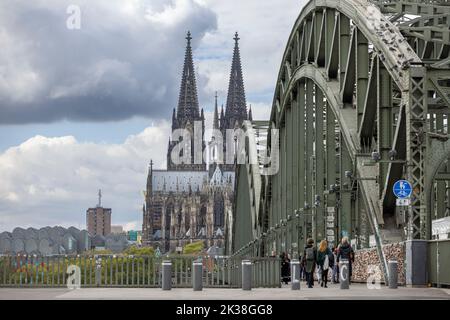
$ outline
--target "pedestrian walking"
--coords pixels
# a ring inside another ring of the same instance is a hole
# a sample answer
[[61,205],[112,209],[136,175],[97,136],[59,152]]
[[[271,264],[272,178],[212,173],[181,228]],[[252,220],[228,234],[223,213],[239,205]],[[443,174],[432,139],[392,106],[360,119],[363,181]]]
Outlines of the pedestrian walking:
[[326,240],[322,240],[320,243],[319,248],[317,254],[317,262],[318,268],[320,271],[320,283],[321,287],[323,287],[327,288],[328,276],[328,271],[331,265],[335,264],[334,263],[334,259],[331,251]]
[[[302,281],[306,281],[306,274],[305,267],[301,262],[300,265],[300,278]],[[303,256],[300,256],[299,261],[302,262],[303,258]]]
[[[339,267],[338,263],[333,263],[332,272],[332,283],[337,284],[335,283],[339,283]],[[337,248],[335,247],[332,248],[333,256],[333,262],[336,262],[337,260]]]
[[288,255],[284,252],[280,255],[281,261],[281,269],[282,281],[286,284],[288,284],[290,280],[290,260]]
[[352,265],[354,261],[354,253],[353,249],[350,244],[349,241],[348,237],[343,237],[340,244],[339,245],[337,251],[337,256],[336,261],[338,264],[341,259],[345,259],[348,260],[349,264],[349,278],[351,281],[352,271]]
[[315,247],[314,246],[314,240],[310,238],[308,239],[307,240],[307,244],[305,247],[304,253],[303,255],[302,264],[305,268],[307,284],[308,284],[308,288],[313,288],[314,282],[314,272],[316,264],[317,251]]

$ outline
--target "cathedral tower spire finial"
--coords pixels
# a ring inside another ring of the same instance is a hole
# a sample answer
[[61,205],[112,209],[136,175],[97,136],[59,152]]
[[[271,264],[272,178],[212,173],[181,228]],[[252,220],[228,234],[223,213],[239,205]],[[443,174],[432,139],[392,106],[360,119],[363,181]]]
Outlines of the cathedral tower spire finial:
[[195,74],[192,51],[191,44],[192,37],[190,32],[188,30],[186,38],[187,41],[186,46],[184,63],[181,83],[178,106],[177,113],[177,120],[183,122],[179,124],[184,124],[188,119],[192,122],[199,117],[199,107],[197,93]]
[[192,39],[190,31],[188,29],[186,38],[188,45],[190,45],[190,40]]
[[[172,116],[172,131],[179,129],[186,129],[190,126],[189,130],[193,129],[196,121],[200,121],[202,130],[201,129],[202,140],[204,137],[204,123],[205,119],[203,109],[200,109],[198,100],[194,65],[191,44],[192,37],[189,30],[186,35],[186,46],[185,55],[180,88],[178,105],[176,111]],[[173,141],[169,143],[167,154],[167,166],[169,170],[201,170],[206,168],[206,163],[197,164],[194,156],[195,152],[191,152],[191,159],[190,163],[177,164],[173,163],[171,156],[172,151],[178,142]],[[193,139],[191,139],[191,150],[195,150],[196,146]],[[204,141],[201,145],[202,151],[206,148]]]
[[227,119],[227,127],[233,127],[236,120],[240,123],[247,118],[246,102],[245,93],[242,70],[240,55],[239,45],[238,41],[239,41],[238,33],[236,31],[234,39],[235,43],[233,54],[229,83],[226,105],[225,116]]
[[213,125],[213,129],[219,129],[219,123],[218,108],[218,104],[217,100],[218,96],[217,95],[217,90],[215,93],[215,106],[214,110]]
[[153,177],[153,162],[151,158],[149,165],[147,180],[147,191],[146,189],[147,194],[151,194],[152,192],[153,187],[152,183]]
[[[244,85],[242,68],[241,64],[239,44],[240,39],[236,31],[234,38],[235,43],[233,53],[229,82],[227,96],[225,114],[220,121],[222,134],[224,135],[226,140],[226,130],[239,128],[242,125],[243,121],[248,119],[247,109]],[[224,154],[230,152],[234,154],[235,150],[227,150],[227,145],[229,142],[224,140]],[[234,165],[225,165],[224,170],[234,170]]]

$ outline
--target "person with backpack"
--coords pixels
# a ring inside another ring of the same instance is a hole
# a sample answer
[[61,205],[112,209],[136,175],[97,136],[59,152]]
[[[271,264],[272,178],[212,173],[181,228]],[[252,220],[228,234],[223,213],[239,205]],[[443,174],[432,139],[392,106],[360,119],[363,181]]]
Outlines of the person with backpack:
[[307,244],[305,247],[304,253],[303,255],[302,264],[305,268],[306,275],[306,279],[308,286],[308,288],[313,288],[314,282],[314,271],[316,263],[317,251],[315,247],[314,246],[314,240],[310,238],[307,239]]
[[350,244],[349,241],[348,237],[343,237],[341,241],[341,245],[340,243],[337,250],[337,256],[336,260],[338,264],[341,259],[345,259],[348,260],[349,264],[349,279],[351,279],[352,273],[352,264],[354,261],[354,253],[353,249]]
[[321,287],[323,287],[327,288],[328,275],[328,271],[330,267],[334,264],[334,259],[331,251],[328,247],[328,244],[326,240],[322,240],[320,243],[319,248],[317,255],[317,263],[319,267],[320,271],[320,281]]

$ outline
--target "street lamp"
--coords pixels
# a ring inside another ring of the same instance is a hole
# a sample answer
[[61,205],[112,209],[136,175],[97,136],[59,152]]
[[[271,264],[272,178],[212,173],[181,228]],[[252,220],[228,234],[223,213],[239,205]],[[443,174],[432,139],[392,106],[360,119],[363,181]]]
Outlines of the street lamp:
[[314,204],[316,208],[320,206],[321,200],[320,195],[316,194],[315,196],[315,200]]
[[381,156],[379,152],[376,150],[375,150],[371,153],[371,157],[374,162],[377,163],[406,163],[406,161],[402,160],[396,160],[397,156],[397,152],[395,149],[391,149],[388,153],[389,160],[381,160]]
[[[354,176],[352,171],[349,170],[344,172],[345,177],[351,180],[361,181],[362,180],[373,180],[378,181],[378,178],[376,177],[369,177],[363,178]],[[349,185],[345,183],[342,185],[347,185],[347,186]]]
[[395,149],[391,149],[388,153],[388,155],[391,161],[392,161],[396,160],[397,152]]
[[371,155],[373,161],[378,162],[381,158],[381,157],[378,151],[374,150]]

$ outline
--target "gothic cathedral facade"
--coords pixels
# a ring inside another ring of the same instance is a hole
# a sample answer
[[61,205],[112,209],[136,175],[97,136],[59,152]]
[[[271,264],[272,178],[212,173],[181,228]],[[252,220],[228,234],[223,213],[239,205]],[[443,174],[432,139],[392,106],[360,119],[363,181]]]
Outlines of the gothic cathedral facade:
[[[186,36],[187,43],[177,109],[173,108],[172,121],[172,131],[179,129],[186,129],[190,131],[189,161],[183,162],[174,162],[171,156],[178,143],[182,140],[174,141],[169,140],[167,154],[167,170],[154,170],[152,160],[149,167],[143,212],[143,245],[159,247],[162,252],[172,252],[188,243],[203,240],[205,248],[215,247],[224,248],[225,244],[225,230],[232,217],[232,206],[234,194],[235,165],[213,157],[208,166],[203,158],[199,161],[195,159],[194,151],[200,146],[194,146],[194,125],[201,127],[201,151],[205,151],[206,145],[204,140],[205,120],[203,109],[199,108],[190,32]],[[226,110],[222,107],[219,118],[216,94],[214,113],[213,128],[220,131],[226,141],[226,130],[239,128],[244,120],[252,120],[251,109],[247,112],[245,94],[238,42],[239,38],[236,34],[226,105]],[[227,144],[225,140],[222,149],[226,153]],[[214,141],[210,141],[208,147],[214,146]]]

